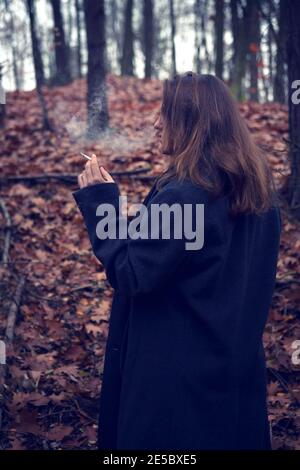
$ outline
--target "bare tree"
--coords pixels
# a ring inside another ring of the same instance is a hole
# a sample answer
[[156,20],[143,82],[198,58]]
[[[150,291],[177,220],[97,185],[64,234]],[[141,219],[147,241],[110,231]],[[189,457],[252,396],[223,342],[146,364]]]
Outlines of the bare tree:
[[224,30],[224,0],[215,0],[215,33],[216,51],[215,72],[218,77],[222,79],[223,78],[224,58],[224,44],[223,40]]
[[43,124],[43,128],[46,130],[53,130],[49,120],[48,115],[46,104],[42,89],[43,79],[44,81],[43,67],[41,54],[40,50],[39,41],[36,32],[36,14],[34,6],[34,0],[26,0],[27,4],[28,13],[30,22],[30,30],[32,46],[32,52],[36,83],[36,87],[39,100],[42,112]]
[[82,53],[81,32],[81,7],[80,0],[75,0],[76,20],[77,43],[77,61],[78,77],[81,78],[82,74]]
[[169,6],[168,2],[155,2],[155,13],[153,19],[154,26],[153,41],[153,49],[152,72],[152,76],[159,79],[159,74],[163,71],[170,74],[170,70],[167,58],[166,52],[170,45],[168,32],[170,23],[169,18]]
[[258,78],[258,55],[260,51],[260,16],[258,8],[257,3],[252,0],[247,0],[247,17],[249,21],[249,28],[247,29],[249,41],[248,42],[249,63],[250,81],[250,85],[249,96],[251,101],[259,101]]
[[176,58],[175,37],[176,35],[176,26],[174,8],[174,4],[173,0],[169,0],[170,17],[171,31],[171,38],[172,58],[172,74],[174,75],[177,73]]
[[277,41],[276,64],[276,69],[274,81],[274,100],[281,103],[285,103],[286,100],[285,83],[286,50],[285,47],[287,32],[287,17],[286,0],[280,0],[279,4],[278,13],[278,32]]
[[203,0],[203,5],[201,15],[201,21],[202,41],[202,45],[204,49],[205,61],[205,63],[207,66],[208,73],[212,73],[213,69],[213,63],[211,59],[211,55],[208,48],[208,43],[207,39],[208,35],[208,30],[207,26],[208,20],[208,12],[207,14],[209,7],[209,0]]
[[134,76],[134,68],[133,64],[134,60],[133,33],[133,26],[132,22],[133,10],[133,0],[127,0],[125,5],[124,18],[123,41],[123,48],[121,62],[121,74],[125,75]]
[[145,70],[144,74],[146,78],[151,78],[152,74],[153,47],[154,22],[153,13],[153,0],[144,0],[143,7],[143,23],[144,43],[145,65]]
[[201,0],[195,0],[194,3],[194,25],[195,41],[194,62],[195,69],[198,74],[202,73],[201,72]]
[[96,138],[101,132],[107,128],[109,119],[106,91],[106,65],[105,61],[106,53],[105,19],[104,0],[85,0],[84,5],[85,21],[87,37],[88,61],[87,86],[88,86],[87,94],[88,122],[87,136],[90,138]]
[[63,20],[61,9],[61,4],[60,0],[50,0],[52,6],[54,22],[54,45],[55,53],[56,73],[54,78],[53,83],[61,85],[65,85],[71,82],[71,76],[69,62],[69,54],[65,39],[65,35],[64,31]]
[[237,99],[240,101],[244,99],[244,80],[246,69],[246,60],[247,48],[246,44],[247,40],[247,29],[248,25],[246,17],[247,17],[246,7],[240,4],[239,0],[230,0],[231,21],[233,40],[233,55],[231,75],[232,86],[232,90]]
[[273,83],[274,79],[274,56],[273,49],[274,39],[271,31],[269,27],[268,30],[267,35],[268,59],[268,63],[269,77],[268,82],[265,87],[265,98],[268,103],[270,100],[270,87],[269,85]]
[[8,18],[9,18],[8,23],[8,27],[10,39],[10,43],[12,54],[12,66],[15,84],[15,88],[18,90],[22,88],[20,73],[18,63],[19,65],[18,57],[18,53],[16,43],[17,38],[15,25],[15,21],[14,16],[11,9],[11,1],[5,0],[4,3]]

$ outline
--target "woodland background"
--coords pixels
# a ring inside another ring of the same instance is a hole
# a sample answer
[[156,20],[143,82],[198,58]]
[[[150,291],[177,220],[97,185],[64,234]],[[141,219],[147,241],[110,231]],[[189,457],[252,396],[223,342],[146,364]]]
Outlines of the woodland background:
[[299,266],[300,230],[300,125],[299,104],[292,97],[300,77],[300,2],[296,0],[125,0],[0,0],[0,256],[0,336],[7,344],[7,364],[0,366],[0,449],[96,449],[97,414],[112,293],[102,267],[92,254],[82,217],[70,193],[77,188],[77,174],[82,171],[85,161],[78,152],[95,153],[119,184],[121,192],[128,195],[130,202],[140,202],[150,189],[153,177],[163,171],[165,163],[159,152],[153,129],[153,122],[160,105],[163,78],[188,70],[215,74],[226,82],[239,102],[240,109],[256,141],[264,151],[273,169],[279,192],[283,223],[276,287],[264,338],[267,357],[269,397],[269,412],[275,449],[300,449],[300,365],[295,362],[295,341],[300,341],[300,271]]

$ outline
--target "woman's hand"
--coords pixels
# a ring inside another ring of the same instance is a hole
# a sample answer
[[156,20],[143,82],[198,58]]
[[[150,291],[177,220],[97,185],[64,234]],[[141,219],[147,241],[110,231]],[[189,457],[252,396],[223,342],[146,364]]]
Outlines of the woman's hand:
[[91,185],[98,183],[105,183],[114,182],[114,181],[110,174],[101,166],[99,166],[96,155],[92,153],[92,159],[87,162],[85,166],[85,170],[78,176],[78,184],[80,189],[85,187]]

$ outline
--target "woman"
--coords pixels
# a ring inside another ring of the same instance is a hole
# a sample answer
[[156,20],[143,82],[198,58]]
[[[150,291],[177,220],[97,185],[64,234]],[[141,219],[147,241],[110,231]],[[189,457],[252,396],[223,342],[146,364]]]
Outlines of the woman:
[[[254,143],[232,97],[224,83],[213,75],[199,75],[189,72],[164,81],[161,109],[154,126],[161,141],[161,152],[169,157],[168,170],[160,177],[144,201],[145,207],[152,208],[156,204],[191,206],[204,205],[204,244],[198,249],[186,249],[187,237],[166,239],[161,236],[163,223],[159,227],[159,238],[119,238],[99,239],[96,233],[97,224],[96,207],[102,203],[111,203],[116,210],[115,223],[120,224],[123,215],[119,212],[118,186],[103,167],[99,169],[95,155],[78,178],[80,189],[73,194],[85,220],[94,254],[104,265],[109,282],[115,290],[110,320],[101,393],[99,425],[99,448],[104,449],[200,450],[205,449],[270,449],[270,439],[266,401],[266,370],[262,337],[274,288],[281,222],[270,170],[265,159]],[[144,212],[141,221],[151,223],[150,211]]]

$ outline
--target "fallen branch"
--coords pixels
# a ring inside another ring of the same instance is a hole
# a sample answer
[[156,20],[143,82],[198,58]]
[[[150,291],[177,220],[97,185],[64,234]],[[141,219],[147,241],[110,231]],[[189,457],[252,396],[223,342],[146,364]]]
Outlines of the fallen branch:
[[25,278],[26,277],[22,276],[17,287],[14,299],[12,303],[11,304],[7,319],[7,323],[6,327],[5,338],[8,344],[11,344],[13,340],[14,334],[14,330],[17,317],[18,310],[21,302],[22,295],[25,285]]
[[4,247],[2,257],[2,263],[6,265],[8,263],[9,253],[10,242],[11,236],[11,232],[12,224],[9,212],[3,199],[1,197],[0,199],[0,206],[4,215],[6,222],[5,228],[6,234],[5,232]]
[[[78,174],[64,174],[48,173],[50,174],[32,175],[23,175],[9,176],[0,178],[0,184],[8,184],[14,182],[25,182],[38,183],[41,181],[46,180],[53,179],[70,183],[77,183]],[[120,177],[125,176],[134,176],[145,173],[149,172],[151,168],[140,168],[140,169],[125,171],[114,171],[110,172],[111,175]]]
[[145,181],[150,182],[154,181],[157,177],[157,175],[143,175],[139,176],[134,176],[133,179],[138,179],[140,181]]
[[[12,302],[10,308],[8,315],[5,336],[5,345],[11,345],[13,340],[14,334],[14,330],[17,317],[18,310],[20,306],[23,291],[25,284],[25,277],[22,276],[20,280],[16,290],[15,297]],[[3,412],[5,401],[4,393],[5,391],[5,384],[7,368],[7,363],[1,363],[0,368],[0,430],[2,429],[3,421]]]

